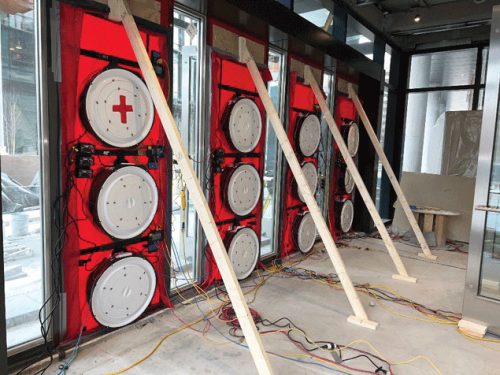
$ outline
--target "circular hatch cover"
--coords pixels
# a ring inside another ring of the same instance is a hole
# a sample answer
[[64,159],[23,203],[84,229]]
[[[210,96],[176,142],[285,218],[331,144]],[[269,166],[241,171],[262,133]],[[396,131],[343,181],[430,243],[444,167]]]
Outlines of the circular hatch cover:
[[259,201],[261,192],[261,182],[259,174],[253,165],[243,164],[233,170],[227,186],[227,198],[230,209],[237,215],[242,216],[249,214],[255,208]]
[[359,146],[359,129],[358,125],[354,122],[353,122],[348,126],[347,139],[347,147],[350,154],[350,155],[354,157],[357,154]]
[[97,198],[97,217],[103,229],[111,236],[120,239],[129,239],[137,236],[146,230],[151,223],[155,215],[158,204],[158,191],[155,182],[152,177],[147,171],[140,167],[134,166],[127,166],[118,169],[111,173],[105,180],[99,190]]
[[303,121],[300,128],[299,135],[299,147],[301,152],[304,156],[308,157],[314,154],[319,146],[321,134],[321,125],[318,116],[313,114],[309,114]]
[[347,168],[346,169],[344,175],[344,185],[345,191],[347,194],[351,194],[354,189],[355,183],[353,178],[351,174]]
[[250,228],[242,228],[237,231],[232,238],[228,250],[228,254],[238,280],[242,280],[248,277],[255,268],[259,257],[259,240],[255,231]]
[[350,231],[352,226],[354,214],[354,209],[353,204],[351,200],[345,200],[342,205],[342,207],[340,215],[340,225],[342,232],[346,233]]
[[231,109],[229,121],[229,133],[230,141],[237,150],[244,153],[248,153],[255,149],[260,139],[262,131],[262,120],[260,112],[256,104],[253,100],[247,98],[243,98],[236,101]]
[[[314,195],[317,189],[318,181],[318,175],[317,170],[315,166],[312,162],[307,162],[303,164],[302,169],[312,193]],[[300,191],[298,189],[298,194],[299,198],[302,202],[306,202],[305,201]]]
[[136,74],[124,69],[110,69],[102,72],[93,79],[86,92],[85,101],[85,111],[88,122],[93,131],[103,142],[116,147],[130,147],[138,144],[145,138],[151,129],[154,118],[154,108],[151,96],[144,82]]
[[313,220],[312,216],[309,212],[302,216],[301,221],[298,228],[297,235],[297,244],[300,251],[304,253],[308,253],[312,248],[315,242],[317,233],[315,224]]
[[96,320],[102,325],[106,327],[115,328],[124,326],[136,320],[146,309],[149,305],[154,294],[156,285],[156,275],[150,262],[141,257],[123,254],[101,273],[92,286],[90,299],[91,309]]

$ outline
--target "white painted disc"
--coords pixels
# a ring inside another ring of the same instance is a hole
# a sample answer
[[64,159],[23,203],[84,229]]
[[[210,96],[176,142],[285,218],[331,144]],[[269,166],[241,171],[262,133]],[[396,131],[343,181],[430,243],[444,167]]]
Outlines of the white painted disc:
[[[305,176],[309,186],[313,194],[314,195],[317,189],[318,181],[318,175],[317,170],[315,166],[312,162],[307,162],[302,165],[302,170]],[[300,191],[298,191],[299,199],[303,202],[305,201]]]
[[252,273],[256,266],[259,256],[259,240],[257,234],[250,228],[242,228],[237,231],[232,238],[228,250],[228,254],[234,269],[237,279],[242,280],[248,277]]
[[318,116],[313,114],[309,114],[303,121],[300,128],[299,135],[299,147],[302,154],[307,157],[311,156],[315,153],[318,148],[320,142],[321,132],[321,125]]
[[359,129],[358,125],[354,122],[352,122],[349,126],[347,136],[347,144],[348,150],[351,156],[355,156],[357,154],[359,146]]
[[347,194],[351,194],[354,189],[355,183],[353,178],[348,169],[346,168],[344,176],[344,185],[345,191]]
[[150,132],[154,118],[154,108],[151,96],[144,82],[136,75],[128,70],[120,69],[108,69],[97,75],[90,84],[86,93],[85,104],[86,116],[89,124],[94,132],[103,142],[116,147],[130,147],[139,144]]
[[241,152],[246,153],[253,151],[259,142],[262,132],[262,120],[260,112],[257,106],[253,100],[247,98],[243,98],[236,101],[231,110],[229,121],[229,134],[231,142],[236,149]]
[[354,208],[353,204],[351,200],[345,200],[342,205],[342,207],[340,215],[340,227],[343,232],[346,233],[350,231],[352,226],[354,215]]
[[148,307],[154,294],[156,286],[156,274],[150,262],[141,257],[126,254],[110,264],[98,278],[92,287],[90,299],[92,313],[97,321],[102,325],[106,327],[116,328],[124,326],[136,320]]
[[308,211],[302,218],[298,228],[297,238],[297,242],[299,250],[304,253],[308,253],[312,248],[315,242],[317,234],[316,227],[311,214]]
[[100,188],[97,198],[97,213],[98,219],[103,229],[111,236],[120,239],[127,239],[135,237],[139,235],[146,230],[151,223],[157,210],[158,202],[158,191],[154,180],[150,174],[141,167],[133,166],[126,166],[116,170],[108,176]]
[[260,198],[261,190],[261,180],[258,171],[252,165],[246,164],[242,164],[233,171],[227,185],[227,198],[229,206],[236,215],[243,216],[251,213],[258,203]]

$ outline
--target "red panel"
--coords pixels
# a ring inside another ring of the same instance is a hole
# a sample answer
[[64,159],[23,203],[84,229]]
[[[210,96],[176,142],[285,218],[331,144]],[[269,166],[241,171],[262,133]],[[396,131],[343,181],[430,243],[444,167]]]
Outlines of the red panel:
[[[288,120],[287,134],[297,157],[301,163],[306,162],[312,162],[316,167],[318,166],[317,153],[309,157],[304,157],[298,149],[298,147],[295,136],[298,131],[298,126],[302,117],[310,113],[317,113],[318,109],[318,105],[313,92],[309,85],[306,85],[298,81],[297,72],[291,72],[289,76],[289,97]],[[281,244],[280,255],[282,258],[296,249],[293,226],[295,218],[302,213],[308,211],[307,205],[298,198],[297,189],[297,185],[288,164],[285,168],[285,181],[283,187],[283,213],[281,227]]]
[[[99,149],[114,149],[104,144],[87,129],[80,116],[81,96],[91,79],[109,65],[108,61],[79,54],[82,49],[102,53],[124,59],[135,61],[125,30],[120,25],[61,2],[61,49],[62,75],[60,109],[61,107],[63,186],[74,185],[69,191],[67,212],[69,224],[63,256],[64,288],[67,295],[67,324],[66,339],[71,339],[77,336],[83,324],[87,333],[101,328],[89,311],[88,304],[89,281],[93,272],[100,263],[111,255],[111,251],[96,252],[89,256],[81,256],[79,250],[114,242],[94,220],[90,207],[90,190],[94,179],[75,178],[74,157],[76,144],[80,142],[93,144]],[[168,266],[164,255],[167,251],[166,242],[161,242],[157,252],[149,253],[144,249],[144,243],[126,247],[128,251],[143,255],[152,263],[156,271],[158,282],[151,306],[170,305],[168,297],[168,289],[164,275]],[[157,170],[149,170],[154,179],[159,190],[159,208],[152,224],[145,234],[154,229],[162,230],[166,234],[165,219],[170,209],[168,201],[167,159],[161,159]],[[148,40],[148,52],[159,51],[166,62],[167,35],[141,30],[142,40]],[[156,115],[152,130],[140,146],[155,145],[168,145],[158,117]],[[94,176],[112,166],[115,161],[114,157],[94,156],[95,164],[93,168]],[[147,164],[147,157],[143,156],[125,157],[127,163],[142,165]],[[115,67],[121,67],[141,74],[137,68],[117,63]],[[166,77],[160,77],[160,81],[166,93],[168,82]]]
[[[227,238],[227,233],[239,226],[246,226],[252,228],[260,239],[261,227],[262,203],[262,189],[260,202],[250,214],[243,219],[236,216],[229,208],[224,198],[226,181],[231,170],[239,163],[250,164],[255,167],[261,177],[262,182],[264,166],[265,118],[265,111],[246,66],[235,61],[229,57],[213,52],[211,58],[212,74],[211,97],[210,147],[212,158],[212,171],[209,202],[213,215],[223,239]],[[251,98],[257,105],[261,114],[263,129],[259,143],[251,154],[234,154],[239,152],[234,149],[226,135],[227,117],[227,108],[234,99],[246,97]],[[210,249],[207,247],[207,276],[203,286],[208,286],[221,278],[220,274]],[[234,155],[225,155],[218,164],[214,160],[214,154],[217,152]],[[266,82],[270,76],[268,70],[261,70],[261,74]],[[216,163],[221,170],[217,171]]]

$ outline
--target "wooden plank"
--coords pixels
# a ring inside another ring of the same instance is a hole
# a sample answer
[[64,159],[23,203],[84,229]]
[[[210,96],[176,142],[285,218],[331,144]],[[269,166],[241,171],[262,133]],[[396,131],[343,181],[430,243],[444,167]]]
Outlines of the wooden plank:
[[422,232],[425,233],[433,232],[434,214],[423,214],[423,221],[422,228]]
[[363,306],[348,274],[342,259],[327,225],[323,217],[320,209],[303,173],[292,146],[285,131],[282,123],[269,95],[267,88],[261,76],[257,66],[253,58],[246,45],[246,39],[240,37],[240,61],[246,64],[265,108],[269,120],[273,128],[282,150],[291,170],[315,224],[319,234],[334,266],[355,315],[348,318],[349,322],[363,326],[368,328],[375,329],[378,323],[373,322],[369,320]]
[[396,248],[378,212],[371,196],[366,187],[354,161],[350,154],[341,134],[330,111],[322,92],[316,80],[312,74],[308,65],[305,70],[305,82],[310,85],[314,93],[319,105],[336,143],[341,153],[349,171],[355,182],[359,192],[381,236],[398,273],[397,275],[393,275],[393,278],[410,282],[416,282],[416,278],[409,276]]
[[458,326],[459,330],[460,330],[467,334],[475,337],[480,338],[484,337],[488,328],[486,324],[477,322],[470,320],[465,319],[467,318],[463,318],[459,321]]
[[220,272],[228,294],[240,324],[259,374],[264,375],[269,375],[273,373],[268,356],[264,349],[262,342],[233,269],[231,263],[198,179],[193,168],[187,152],[182,142],[181,137],[149,57],[139,33],[137,26],[133,17],[129,12],[123,0],[110,0],[109,4],[111,11],[110,16],[113,20],[122,22],[129,38],[141,70],[173,152],[174,156],[183,172],[183,176],[200,221]]
[[421,247],[422,251],[419,255],[423,256],[429,259],[435,260],[437,257],[433,255],[411,211],[409,204],[403,191],[402,190],[394,172],[374,131],[372,126],[356,93],[351,85],[348,86],[349,95],[353,101],[360,116],[363,124],[388,177],[394,189],[405,214],[416,237]]
[[434,231],[436,239],[436,243],[437,247],[444,247],[446,244],[446,239],[447,241],[446,234],[446,216],[441,215],[437,215],[436,214],[435,219]]

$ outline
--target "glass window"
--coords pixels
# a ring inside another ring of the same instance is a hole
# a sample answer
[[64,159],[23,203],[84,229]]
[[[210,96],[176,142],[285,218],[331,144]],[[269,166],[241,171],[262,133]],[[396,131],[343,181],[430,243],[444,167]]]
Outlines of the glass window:
[[294,12],[298,14],[310,22],[328,32],[331,28],[333,23],[333,1],[329,0],[294,0]]
[[486,69],[488,60],[489,52],[489,47],[484,47],[481,52],[482,52],[482,60],[481,75],[481,79],[480,83],[483,84],[485,84],[486,78]]
[[447,86],[466,85],[470,85],[474,84],[475,72],[476,68],[477,52],[476,48],[414,55],[411,60],[410,80],[409,89],[415,88],[438,87]]
[[449,111],[472,110],[472,104],[473,90],[452,90],[448,91],[436,91],[412,93],[408,93],[407,105],[403,165],[403,171],[440,174],[441,172],[442,151],[445,121],[445,113]]
[[[387,110],[389,91],[388,86],[384,86],[383,102],[380,131],[378,137],[382,148],[384,147],[385,135],[387,115]],[[377,171],[376,198],[376,205],[378,210],[380,210],[381,188],[382,177],[383,171],[383,167],[382,162],[378,158]],[[387,70],[386,73],[387,76]]]
[[348,16],[347,24],[346,37],[346,44],[357,50],[368,58],[373,60],[374,40],[375,38],[374,33],[350,16]]
[[22,14],[1,14],[1,46],[0,113],[1,119],[0,138],[3,239],[4,256],[7,339],[9,349],[40,337],[40,324],[38,320],[38,313],[44,300],[44,256],[41,196],[41,175],[42,171],[40,111],[37,95],[37,29],[35,11],[29,11]]
[[[196,172],[200,176],[203,170],[202,135],[200,131],[200,105],[201,101],[200,92],[200,64],[201,20],[182,11],[174,11],[174,27],[173,38],[174,42],[173,63],[173,84],[172,99],[173,115],[179,128],[184,145],[187,149],[192,160]],[[171,288],[178,288],[194,282],[197,278],[198,264],[199,260],[197,256],[198,242],[198,221],[194,206],[189,197],[183,178],[182,172],[175,161],[173,165],[172,196],[172,213]]]
[[[267,122],[265,150],[264,182],[261,245],[261,257],[265,257],[275,253],[275,238],[277,225],[279,225],[276,206],[277,202],[280,172],[280,167],[279,159],[280,151],[275,133],[271,125]],[[280,112],[282,101],[284,65],[284,55],[276,51],[270,50],[269,55],[269,69],[272,75],[272,80],[268,82],[268,88],[270,96],[275,107]]]
[[385,83],[387,83],[388,85],[390,78],[390,74],[392,55],[392,48],[388,45],[386,44],[385,48],[384,59]]

